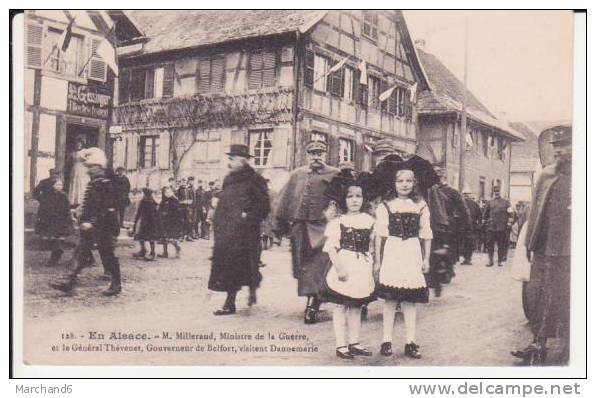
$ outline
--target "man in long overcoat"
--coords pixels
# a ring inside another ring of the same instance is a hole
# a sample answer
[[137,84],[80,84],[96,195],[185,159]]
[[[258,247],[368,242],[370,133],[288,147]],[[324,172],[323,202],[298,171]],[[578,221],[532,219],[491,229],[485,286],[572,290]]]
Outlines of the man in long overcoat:
[[529,319],[534,338],[534,342],[524,349],[511,353],[515,356],[523,359],[525,364],[543,364],[546,358],[546,342],[548,338],[560,338],[562,349],[558,358],[553,358],[553,364],[564,365],[569,361],[570,281],[571,222],[571,128],[563,126],[553,134],[551,142],[555,150],[555,164],[545,167],[537,183],[529,217],[527,221],[526,244],[529,259],[533,255],[529,281],[527,286],[529,301]]
[[470,229],[463,234],[461,246],[464,257],[464,262],[461,264],[467,265],[471,265],[472,255],[476,246],[476,238],[478,233],[478,229],[482,219],[482,212],[479,206],[471,196],[471,192],[464,192],[463,194],[464,204],[471,222]]
[[498,257],[498,266],[502,266],[507,259],[507,255],[509,240],[509,234],[510,228],[513,222],[513,210],[508,200],[501,197],[499,185],[493,188],[494,198],[487,202],[484,212],[483,218],[486,226],[488,253],[489,260],[488,267],[493,266],[494,248],[496,242]]
[[298,281],[298,295],[307,297],[304,320],[306,324],[316,323],[316,316],[321,303],[317,296],[322,292],[325,269],[329,261],[328,256],[322,251],[326,222],[325,211],[329,205],[329,200],[324,194],[328,182],[340,171],[336,168],[326,165],[327,146],[324,142],[312,141],[307,144],[306,149],[308,164],[294,170],[290,176],[289,180],[281,192],[275,215],[276,231],[289,231],[291,246],[293,275]]
[[209,290],[227,292],[227,297],[222,309],[216,311],[214,315],[225,315],[234,314],[236,310],[235,302],[237,293],[243,285],[250,287],[249,305],[256,303],[256,290],[262,280],[258,267],[260,240],[260,224],[267,216],[270,210],[270,204],[266,181],[247,163],[250,156],[248,147],[244,145],[232,145],[228,153],[230,173],[225,177],[222,190],[219,194],[219,201],[213,218],[214,236],[214,243],[211,272],[208,285]]

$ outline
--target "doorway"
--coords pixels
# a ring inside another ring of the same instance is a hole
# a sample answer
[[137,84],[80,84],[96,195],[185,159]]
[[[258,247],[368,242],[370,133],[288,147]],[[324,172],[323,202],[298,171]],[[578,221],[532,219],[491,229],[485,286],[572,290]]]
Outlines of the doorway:
[[84,125],[68,123],[66,129],[66,134],[64,180],[64,186],[67,187],[69,186],[74,160],[73,154],[79,149],[79,142],[84,148],[95,147],[98,145],[99,131],[99,127],[95,127]]

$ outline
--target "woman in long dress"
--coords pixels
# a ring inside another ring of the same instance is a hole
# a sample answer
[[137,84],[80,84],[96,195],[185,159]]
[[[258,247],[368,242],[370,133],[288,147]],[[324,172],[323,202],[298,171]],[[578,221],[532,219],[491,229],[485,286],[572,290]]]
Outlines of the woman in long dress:
[[87,172],[87,169],[84,165],[85,156],[87,149],[85,146],[85,141],[83,137],[79,137],[76,142],[75,151],[71,154],[72,166],[68,191],[68,197],[70,204],[74,209],[83,203],[86,189],[88,183],[90,178]]

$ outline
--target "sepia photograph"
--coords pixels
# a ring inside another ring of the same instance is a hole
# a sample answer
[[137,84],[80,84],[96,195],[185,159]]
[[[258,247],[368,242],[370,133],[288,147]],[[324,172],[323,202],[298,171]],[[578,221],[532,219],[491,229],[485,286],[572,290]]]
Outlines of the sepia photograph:
[[574,128],[574,101],[574,51],[576,12],[566,10],[111,10],[25,10],[23,21],[23,107],[22,145],[12,150],[22,153],[23,214],[12,214],[13,222],[22,226],[22,261],[12,261],[13,300],[17,302],[13,365],[26,375],[28,368],[87,366],[206,366],[217,367],[264,366],[412,368],[409,375],[421,375],[430,367],[498,368],[517,376],[541,369],[586,371],[586,264],[573,262],[572,219],[574,195],[572,147],[585,151],[586,130]]

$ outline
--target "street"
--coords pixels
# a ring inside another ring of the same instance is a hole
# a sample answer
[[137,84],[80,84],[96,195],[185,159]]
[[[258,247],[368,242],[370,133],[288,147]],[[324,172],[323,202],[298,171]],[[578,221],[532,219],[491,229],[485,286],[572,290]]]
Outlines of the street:
[[[524,346],[532,338],[522,310],[520,283],[510,277],[509,266],[486,268],[486,255],[475,254],[472,266],[456,265],[457,275],[437,299],[431,292],[431,303],[419,306],[417,332],[422,358],[414,361],[403,356],[404,338],[403,318],[398,314],[394,332],[394,356],[385,358],[379,355],[382,319],[380,301],[370,303],[368,320],[362,324],[361,341],[374,352],[374,356],[350,361],[341,360],[335,357],[335,341],[331,321],[331,304],[323,304],[320,323],[311,326],[303,323],[304,298],[296,297],[296,281],[291,276],[290,254],[286,243],[263,253],[263,281],[258,293],[258,303],[250,308],[246,305],[248,294],[246,289],[238,294],[238,314],[216,318],[211,312],[221,307],[226,294],[210,292],[206,287],[209,275],[210,241],[183,242],[181,259],[158,259],[152,262],[133,259],[132,255],[139,247],[119,247],[117,251],[122,266],[123,290],[119,297],[105,298],[100,293],[109,283],[101,279],[103,271],[96,253],[97,266],[84,270],[74,296],[68,297],[48,287],[48,282],[65,272],[66,254],[60,266],[52,268],[43,266],[49,253],[26,250],[24,276],[24,357],[27,364],[146,365],[299,365],[512,366],[515,361],[508,351]],[[188,351],[171,351],[173,347],[183,347]]]

